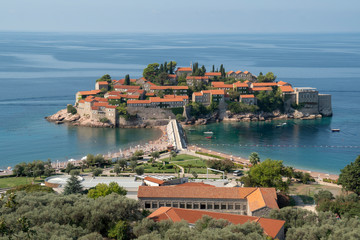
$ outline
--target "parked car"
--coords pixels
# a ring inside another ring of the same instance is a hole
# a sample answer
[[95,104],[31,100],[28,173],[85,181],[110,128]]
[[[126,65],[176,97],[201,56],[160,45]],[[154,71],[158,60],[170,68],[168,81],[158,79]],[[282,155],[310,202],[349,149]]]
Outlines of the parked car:
[[244,173],[240,170],[235,170],[233,173],[234,176],[242,176],[243,174]]

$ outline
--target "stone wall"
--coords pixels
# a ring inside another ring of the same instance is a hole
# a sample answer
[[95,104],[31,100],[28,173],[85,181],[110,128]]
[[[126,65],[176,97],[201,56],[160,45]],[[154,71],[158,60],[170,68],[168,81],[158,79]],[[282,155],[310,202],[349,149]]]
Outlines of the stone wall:
[[167,119],[167,120],[176,118],[175,116],[170,109],[156,108],[135,107],[128,107],[127,109],[128,113],[132,115],[136,115],[143,120],[162,120]]
[[268,214],[271,210],[271,209],[267,207],[263,207],[265,208],[262,208],[252,212],[252,216],[255,216],[260,217],[268,215]]
[[319,107],[319,113],[323,115],[324,116],[332,116],[332,110],[331,95],[329,94],[319,94],[319,104],[318,109]]

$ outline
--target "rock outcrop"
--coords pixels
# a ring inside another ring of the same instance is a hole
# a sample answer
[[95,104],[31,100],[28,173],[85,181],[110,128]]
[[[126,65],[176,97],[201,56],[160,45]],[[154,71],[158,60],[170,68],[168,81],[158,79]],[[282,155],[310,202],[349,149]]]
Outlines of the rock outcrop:
[[67,123],[76,126],[100,127],[105,127],[109,128],[114,127],[114,125],[109,123],[103,123],[99,121],[90,120],[89,118],[83,117],[82,117],[78,114],[72,114],[67,112],[67,109],[63,109],[50,116],[44,118],[47,120],[54,123],[59,124]]

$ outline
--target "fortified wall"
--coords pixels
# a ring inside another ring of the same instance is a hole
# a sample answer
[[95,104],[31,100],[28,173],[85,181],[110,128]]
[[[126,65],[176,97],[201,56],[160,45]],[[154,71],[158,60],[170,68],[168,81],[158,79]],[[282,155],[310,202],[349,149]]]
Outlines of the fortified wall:
[[127,112],[131,115],[136,116],[136,118],[127,120],[123,118],[119,117],[119,127],[140,127],[138,128],[149,127],[167,125],[171,119],[175,119],[176,118],[172,111],[168,109],[156,108],[134,107],[129,107],[128,105]]

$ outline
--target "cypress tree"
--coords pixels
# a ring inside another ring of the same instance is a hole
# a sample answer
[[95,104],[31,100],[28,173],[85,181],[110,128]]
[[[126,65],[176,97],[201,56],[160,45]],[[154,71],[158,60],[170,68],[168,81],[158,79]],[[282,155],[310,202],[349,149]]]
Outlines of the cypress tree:
[[164,65],[164,72],[168,73],[166,72],[168,72],[167,66],[167,62],[165,60]]
[[220,67],[220,72],[224,71],[223,70],[223,64],[221,64]]
[[213,64],[212,67],[212,72],[215,72],[215,68]]
[[130,85],[130,77],[128,73],[125,77],[124,85]]
[[202,65],[201,70],[201,74],[203,77],[206,72],[206,69],[204,65]]
[[163,72],[164,71],[164,67],[163,64],[161,64],[159,70],[159,72]]
[[170,67],[169,72],[171,74],[173,74],[173,64],[171,60],[170,63],[169,69]]

